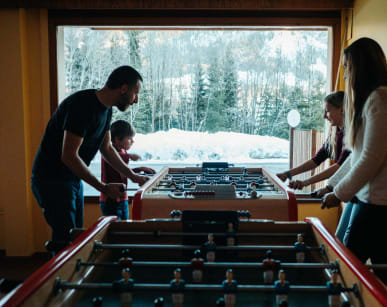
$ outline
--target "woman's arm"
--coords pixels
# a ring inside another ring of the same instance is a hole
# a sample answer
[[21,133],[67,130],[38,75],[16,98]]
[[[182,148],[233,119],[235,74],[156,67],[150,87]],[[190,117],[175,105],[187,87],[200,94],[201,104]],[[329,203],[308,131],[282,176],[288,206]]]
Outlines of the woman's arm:
[[351,168],[351,154],[340,167],[328,180],[327,185],[333,188],[334,187],[338,184],[343,177],[348,173]]
[[[285,181],[287,178],[292,179],[290,178],[298,174],[308,171],[317,167],[317,164],[311,159],[296,167],[286,172],[276,174],[282,181]],[[287,173],[288,173],[289,171],[290,177],[289,177]]]
[[340,165],[335,163],[331,166],[323,171],[314,176],[310,177],[309,179],[303,180],[298,180],[292,181],[289,183],[289,187],[295,189],[301,189],[310,185],[314,183],[319,182],[328,178],[331,176],[339,169]]
[[383,170],[383,166],[387,158],[387,127],[386,123],[387,113],[387,90],[381,89],[373,92],[369,100],[364,107],[363,125],[364,129],[363,143],[359,146],[361,151],[359,159],[353,163],[350,171],[337,185],[334,190],[334,194],[342,201],[346,202],[351,200],[359,190],[363,188],[367,183],[374,179],[377,174]]

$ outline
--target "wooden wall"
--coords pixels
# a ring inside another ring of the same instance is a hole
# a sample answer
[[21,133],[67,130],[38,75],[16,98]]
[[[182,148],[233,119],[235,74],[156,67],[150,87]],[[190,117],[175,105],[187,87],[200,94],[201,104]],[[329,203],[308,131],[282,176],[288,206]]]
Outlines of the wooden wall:
[[[90,15],[102,24],[108,21],[104,16],[111,14],[128,14],[125,20],[130,20],[130,16],[147,16],[149,22],[156,23],[160,20],[167,20],[174,14],[179,14],[182,23],[186,20],[185,16],[190,15],[193,25],[208,21],[208,16],[217,16],[216,23],[235,15],[239,22],[250,22],[260,18],[267,24],[276,24],[280,18],[288,17],[292,24],[297,25],[300,19],[317,20],[323,15],[340,16],[341,9],[352,7],[353,0],[322,0],[318,1],[300,0],[200,0],[196,1],[182,0],[125,0],[99,0],[95,1],[61,0],[17,0],[0,3],[0,40],[2,47],[0,51],[0,89],[3,94],[1,100],[3,118],[0,122],[0,168],[2,172],[0,207],[0,249],[5,249],[8,256],[26,256],[36,251],[43,250],[44,241],[49,238],[49,230],[31,192],[30,186],[31,166],[46,124],[51,114],[50,102],[56,95],[55,72],[49,62],[55,60],[50,42],[49,28],[52,16],[56,14],[61,16],[74,15],[80,16],[79,21]],[[99,208],[93,204],[85,206],[85,226],[89,225],[99,214]],[[234,23],[236,19],[230,19],[229,23]]]

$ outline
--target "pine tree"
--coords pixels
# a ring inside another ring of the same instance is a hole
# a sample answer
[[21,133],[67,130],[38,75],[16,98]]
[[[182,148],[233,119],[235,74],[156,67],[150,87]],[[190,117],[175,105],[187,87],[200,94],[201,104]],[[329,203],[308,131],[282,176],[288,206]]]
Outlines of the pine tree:
[[226,130],[225,119],[224,100],[223,73],[219,65],[217,56],[214,56],[210,65],[208,74],[209,88],[208,107],[206,113],[206,129],[204,130],[211,132],[222,131]]
[[238,113],[237,107],[238,93],[238,78],[237,74],[235,61],[231,52],[231,48],[229,46],[226,51],[225,60],[223,63],[223,69],[224,73],[223,78],[223,93],[224,99],[223,103],[226,114],[225,115],[225,120],[226,126],[229,131],[235,131],[237,128],[237,121],[236,121]]
[[201,131],[203,128],[206,112],[208,100],[208,92],[207,94],[208,89],[205,81],[204,74],[201,63],[197,63],[194,75],[194,80],[192,88],[194,105],[193,116],[194,117],[193,122],[193,130],[197,131]]

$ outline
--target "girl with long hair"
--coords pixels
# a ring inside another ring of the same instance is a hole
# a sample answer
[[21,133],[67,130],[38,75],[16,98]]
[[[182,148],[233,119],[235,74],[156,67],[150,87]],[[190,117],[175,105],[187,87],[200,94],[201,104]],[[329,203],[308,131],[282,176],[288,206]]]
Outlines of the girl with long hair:
[[[344,91],[337,91],[326,96],[324,100],[324,117],[330,124],[330,132],[326,141],[313,158],[296,167],[282,173],[278,173],[277,176],[283,181],[290,180],[289,187],[296,189],[301,189],[312,184],[326,179],[332,176],[344,162],[350,153],[349,151],[344,148],[343,144],[344,128],[344,117],[343,113],[344,103]],[[305,180],[292,180],[292,177],[298,174],[308,171],[317,167],[328,158],[332,159],[335,163],[325,170]]]
[[[387,66],[385,54],[377,42],[369,38],[361,38],[344,50],[343,66],[345,71],[344,76],[346,83],[345,123],[346,139],[346,145],[352,149],[350,169],[335,187],[332,193],[326,194],[323,200],[323,207],[331,207],[339,205],[341,201],[348,202],[355,196],[358,200],[359,210],[352,222],[351,228],[347,230],[347,234],[344,244],[364,263],[369,257],[373,263],[385,263],[387,259],[387,254],[384,250],[382,241],[387,233],[387,229],[385,225],[387,216]],[[387,273],[383,271],[380,277],[386,282]]]

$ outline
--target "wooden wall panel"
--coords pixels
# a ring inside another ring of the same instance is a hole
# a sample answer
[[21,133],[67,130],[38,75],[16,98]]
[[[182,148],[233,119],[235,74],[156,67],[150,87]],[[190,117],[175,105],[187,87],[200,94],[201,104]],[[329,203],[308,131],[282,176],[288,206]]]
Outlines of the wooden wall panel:
[[17,0],[2,4],[6,7],[25,7],[30,8],[35,7],[53,9],[179,9],[190,10],[194,9],[215,10],[339,10],[353,7],[353,0],[81,0]]

